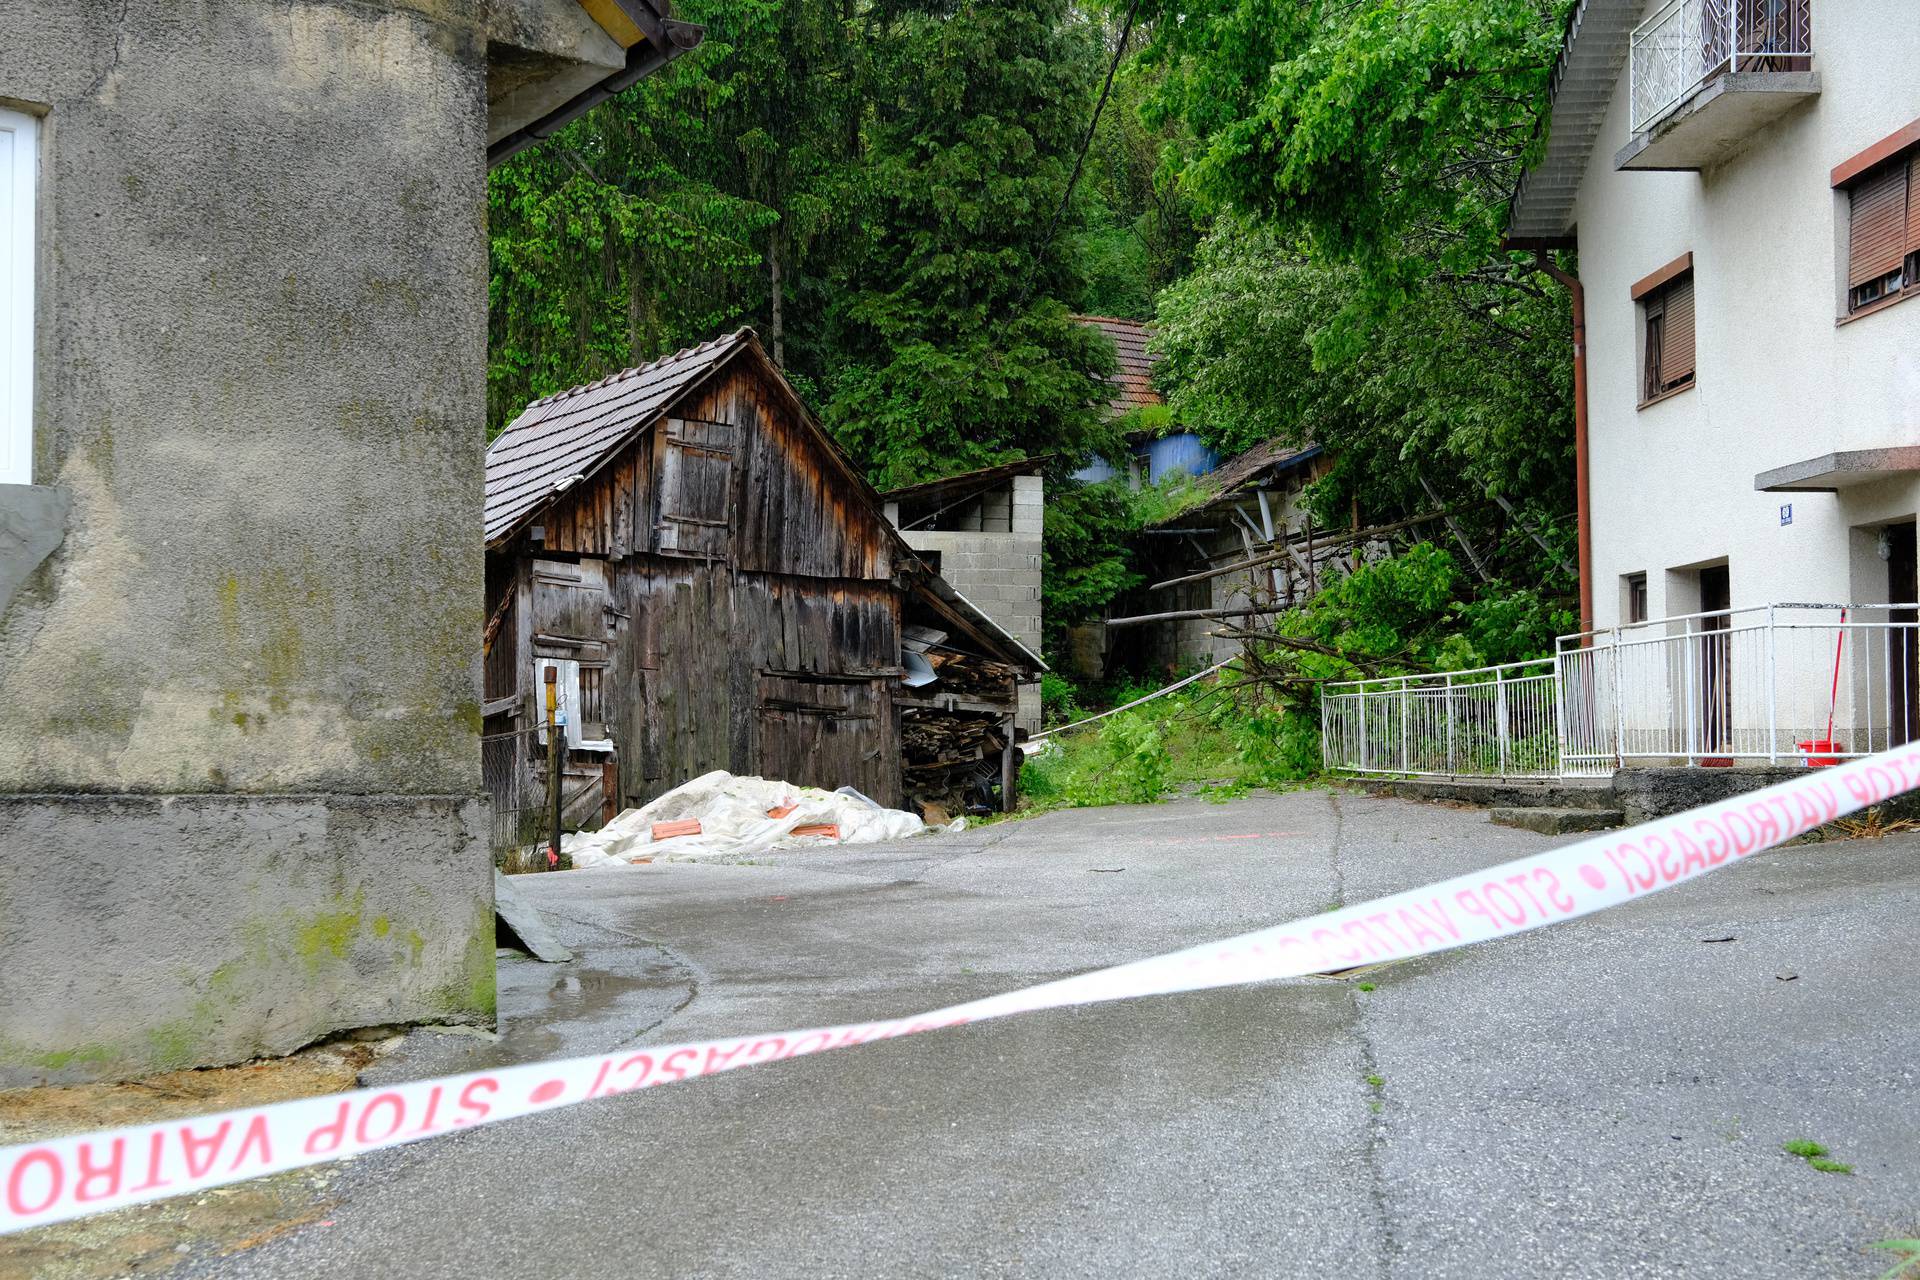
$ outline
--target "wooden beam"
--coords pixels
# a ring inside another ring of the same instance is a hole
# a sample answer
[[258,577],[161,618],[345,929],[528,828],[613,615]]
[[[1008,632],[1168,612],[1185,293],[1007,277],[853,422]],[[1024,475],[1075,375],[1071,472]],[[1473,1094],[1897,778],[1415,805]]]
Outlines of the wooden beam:
[[1564,574],[1572,578],[1578,578],[1578,572],[1559,555],[1529,521],[1524,518],[1520,514],[1503,495],[1496,492],[1491,494],[1507,515],[1522,527],[1543,551],[1547,553]]
[[[1215,577],[1245,569],[1260,567],[1290,557],[1304,574],[1306,566],[1297,549],[1297,544],[1306,540],[1304,534],[1286,539],[1280,550],[1153,584],[1147,590],[1157,590]],[[1442,518],[1442,512],[1432,511],[1407,519],[1317,540],[1320,546],[1324,548],[1386,535]]]
[[1167,621],[1177,621],[1207,619],[1226,619],[1276,615],[1285,611],[1282,607],[1275,606],[1262,608],[1247,608],[1228,610],[1204,609],[1183,610],[1106,620],[1105,626],[1110,629]]
[[[1481,582],[1491,581],[1489,575],[1478,554],[1458,524],[1441,503],[1443,517],[1448,528],[1465,553]],[[1416,474],[1424,490],[1436,504],[1440,504],[1440,499],[1422,472]]]

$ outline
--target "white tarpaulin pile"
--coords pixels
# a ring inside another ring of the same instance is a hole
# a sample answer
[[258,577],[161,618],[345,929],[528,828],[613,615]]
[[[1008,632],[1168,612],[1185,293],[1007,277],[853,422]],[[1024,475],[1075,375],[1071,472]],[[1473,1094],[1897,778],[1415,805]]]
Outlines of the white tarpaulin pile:
[[[913,836],[928,831],[960,831],[965,820],[930,829],[917,815],[881,807],[849,788],[837,792],[715,770],[692,780],[637,809],[627,809],[598,831],[566,835],[562,844],[576,868],[615,866],[640,860],[667,861],[743,854],[779,847],[877,842]],[[684,823],[698,821],[698,832],[656,835],[656,826]]]

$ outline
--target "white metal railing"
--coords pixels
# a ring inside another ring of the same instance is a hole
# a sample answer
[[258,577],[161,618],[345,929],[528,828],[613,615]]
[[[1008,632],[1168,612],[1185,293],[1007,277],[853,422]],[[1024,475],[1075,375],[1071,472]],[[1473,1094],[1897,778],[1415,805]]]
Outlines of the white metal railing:
[[1322,695],[1323,758],[1327,768],[1350,772],[1405,775],[1549,777],[1559,774],[1556,659],[1541,659],[1457,672],[1348,682],[1326,686]]
[[1560,638],[1554,658],[1442,675],[1398,677],[1328,685],[1322,699],[1323,755],[1328,768],[1347,772],[1439,776],[1603,776],[1632,763],[1688,764],[1783,763],[1845,759],[1870,754],[1920,737],[1920,605],[1777,604],[1672,617]]
[[1630,93],[1633,132],[1644,132],[1693,95],[1702,85],[1730,70],[1804,70],[1811,66],[1811,0],[1672,0],[1634,30],[1631,40]]

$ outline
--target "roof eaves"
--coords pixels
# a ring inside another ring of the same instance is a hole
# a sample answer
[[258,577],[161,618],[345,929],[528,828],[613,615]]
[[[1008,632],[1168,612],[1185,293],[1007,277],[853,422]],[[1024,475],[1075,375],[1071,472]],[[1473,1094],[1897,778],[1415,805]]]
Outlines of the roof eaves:
[[1569,14],[1566,31],[1552,77],[1550,109],[1540,125],[1549,133],[1540,161],[1520,174],[1509,207],[1507,240],[1514,248],[1566,243],[1572,229],[1575,200],[1628,56],[1631,34],[1643,6],[1631,0],[1578,0]]

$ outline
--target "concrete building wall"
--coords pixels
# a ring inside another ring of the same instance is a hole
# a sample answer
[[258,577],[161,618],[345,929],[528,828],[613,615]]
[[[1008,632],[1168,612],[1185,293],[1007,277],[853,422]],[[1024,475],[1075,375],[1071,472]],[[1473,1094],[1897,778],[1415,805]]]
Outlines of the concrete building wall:
[[[979,508],[981,530],[903,530],[902,537],[915,550],[940,553],[941,577],[1035,654],[1042,649],[1042,551],[1044,478],[1035,475],[1013,477],[1010,484],[983,495]],[[1018,725],[1035,732],[1041,722],[1038,684],[1021,686]]]
[[[1628,74],[1624,70],[1585,176],[1576,211],[1581,275],[1587,291],[1596,623],[1605,627],[1622,619],[1625,575],[1647,573],[1650,617],[1697,608],[1697,566],[1725,561],[1735,607],[1785,601],[1886,601],[1885,566],[1856,552],[1879,523],[1912,519],[1920,505],[1920,478],[1896,476],[1832,494],[1757,492],[1755,474],[1833,451],[1920,443],[1920,306],[1899,305],[1843,323],[1847,198],[1828,186],[1831,168],[1920,116],[1911,78],[1887,73],[1920,57],[1920,33],[1897,0],[1822,0],[1812,7],[1819,96],[1754,136],[1737,155],[1704,173],[1616,172],[1612,156],[1629,141]],[[1628,294],[1632,283],[1689,250],[1694,254],[1698,373],[1695,387],[1639,409],[1639,310]],[[1792,523],[1782,525],[1782,505],[1792,504]]]
[[484,216],[488,41],[554,29],[580,36],[576,7],[507,2],[481,8],[333,0],[94,3],[17,0],[0,11],[0,102],[41,117],[32,485],[0,492],[1,559],[0,713],[0,1085],[126,1074],[286,1051],[343,1026],[410,1020],[492,1020],[491,874],[479,801],[477,668],[482,574],[480,527],[487,267]]

